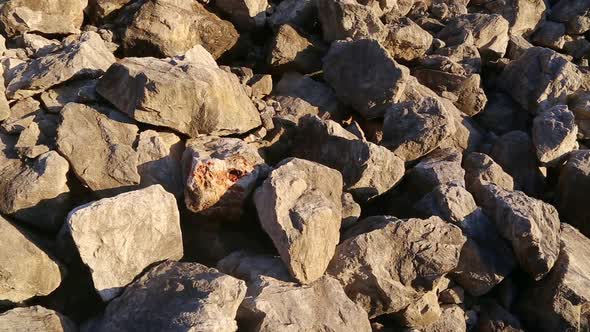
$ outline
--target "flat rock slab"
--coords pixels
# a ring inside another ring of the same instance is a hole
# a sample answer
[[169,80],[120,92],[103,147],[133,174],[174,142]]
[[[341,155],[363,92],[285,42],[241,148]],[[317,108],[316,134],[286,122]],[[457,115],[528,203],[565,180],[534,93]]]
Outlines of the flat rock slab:
[[108,301],[120,294],[124,287],[152,263],[168,259],[180,259],[183,255],[183,250],[178,208],[174,195],[167,192],[159,184],[147,188],[96,201],[76,208],[70,213],[64,226],[72,238],[83,262],[90,269],[95,289],[104,301]]
[[10,310],[0,314],[0,331],[7,332],[20,332],[33,331],[56,332],[74,332],[78,331],[76,324],[63,315],[55,311],[39,306],[33,306],[31,307],[23,307]]

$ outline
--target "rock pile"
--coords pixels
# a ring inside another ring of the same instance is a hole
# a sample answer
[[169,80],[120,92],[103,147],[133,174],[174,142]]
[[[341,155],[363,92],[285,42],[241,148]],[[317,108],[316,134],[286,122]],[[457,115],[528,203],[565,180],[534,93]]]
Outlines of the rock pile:
[[590,0],[0,0],[0,332],[255,331],[445,332],[590,331]]

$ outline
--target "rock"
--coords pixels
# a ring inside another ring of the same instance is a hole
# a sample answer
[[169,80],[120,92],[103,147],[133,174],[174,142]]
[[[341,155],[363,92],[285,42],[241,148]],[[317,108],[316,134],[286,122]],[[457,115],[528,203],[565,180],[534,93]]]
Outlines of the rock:
[[544,176],[539,168],[540,167],[532,140],[525,132],[519,131],[512,131],[499,137],[491,150],[490,157],[500,165],[505,172],[512,176],[514,183],[514,188],[535,197],[542,193],[545,185],[545,180]]
[[342,176],[337,171],[313,162],[295,158],[283,161],[269,176],[255,193],[254,200],[262,226],[273,241],[283,260],[296,280],[305,284],[312,282],[323,275],[333,255],[339,239],[339,231],[342,218],[341,216]]
[[575,121],[578,127],[578,137],[584,139],[590,139],[590,92],[581,90],[569,97],[568,103],[569,109],[573,112],[575,117]]
[[185,188],[185,204],[189,210],[220,220],[238,221],[242,215],[248,198],[262,179],[267,176],[269,169],[258,152],[255,146],[236,138],[220,138],[209,136],[201,136],[201,137],[189,140],[183,157],[184,171],[186,175]]
[[43,34],[61,34],[65,35],[79,33],[83,22],[84,16],[83,10],[86,8],[87,0],[59,0],[40,3],[35,0],[13,0],[3,4],[0,9],[0,27],[9,38],[28,32],[39,32]]
[[571,151],[577,147],[577,135],[578,129],[575,121],[574,114],[570,111],[566,105],[558,105],[539,114],[533,121],[532,135],[533,143],[535,146],[537,156],[540,162],[544,164],[554,165],[558,163]]
[[561,231],[561,252],[551,272],[542,280],[537,282],[524,293],[519,307],[523,314],[519,316],[525,321],[527,326],[538,331],[559,331],[576,330],[580,328],[580,324],[588,318],[587,308],[590,300],[590,282],[588,270],[590,266],[590,241],[574,228],[566,224],[562,224]]
[[461,307],[457,305],[441,305],[441,314],[439,319],[433,323],[427,326],[422,328],[421,331],[426,332],[445,332],[449,331],[458,332],[466,332],[467,330],[466,322],[465,317],[465,313]]
[[427,327],[439,319],[442,313],[441,309],[438,303],[438,298],[435,290],[427,292],[415,302],[412,303],[400,313],[395,316],[401,316],[398,318],[403,326],[418,328]]
[[501,88],[525,109],[533,113],[558,104],[565,104],[567,96],[572,94],[580,87],[582,78],[579,70],[562,55],[552,50],[539,47],[533,47],[528,49],[517,59],[509,63],[503,71],[498,81]]
[[447,25],[438,33],[436,37],[443,40],[448,45],[457,45],[462,43],[460,39],[467,34],[473,34],[473,44],[477,47],[484,58],[499,58],[504,56],[508,45],[509,37],[508,38],[509,25],[508,21],[499,15],[492,14],[492,15],[476,13],[461,15],[449,21]]
[[511,176],[504,171],[495,161],[486,154],[473,152],[468,155],[464,158],[463,165],[465,172],[465,178],[466,188],[475,195],[482,195],[481,190],[484,190],[484,185],[489,183],[494,184],[506,190],[510,191],[514,190],[514,182]]
[[454,119],[452,115],[446,110],[443,104],[436,99],[432,98],[425,98],[415,102],[407,102],[394,105],[385,112],[385,117],[383,125],[383,139],[381,143],[401,158],[407,161],[413,161],[425,155],[434,150],[447,138],[455,132]]
[[590,211],[587,206],[587,199],[585,194],[590,188],[590,150],[579,150],[571,153],[561,170],[557,188],[557,203],[556,205],[563,220],[580,230],[586,236],[590,235]]
[[528,130],[530,120],[529,119],[530,115],[517,104],[509,95],[502,93],[495,93],[487,95],[488,101],[483,111],[476,116],[478,124],[497,135],[502,135],[512,131],[524,131]]
[[309,27],[317,17],[317,8],[315,0],[283,0],[274,9],[274,11],[267,21],[271,27],[275,30],[281,25],[288,24],[299,27],[304,29]]
[[78,330],[76,325],[70,319],[55,311],[39,306],[32,306],[13,309],[0,314],[0,325],[3,331],[23,332],[30,331],[61,332],[74,332]]
[[106,18],[111,14],[114,13],[128,4],[132,2],[132,0],[94,0],[89,2],[89,6],[87,9],[91,17],[92,17],[98,21],[104,20]]
[[569,22],[577,16],[583,16],[590,9],[590,5],[584,1],[576,0],[560,0],[553,6],[550,15],[550,19],[560,22]]
[[469,215],[476,210],[477,206],[471,194],[463,187],[454,182],[436,187],[433,191],[424,196],[413,208],[425,217],[438,216],[444,220],[455,224],[459,224]]
[[553,49],[562,49],[566,42],[566,28],[565,24],[549,21],[545,21],[536,31],[530,40],[536,45]]
[[511,35],[507,52],[506,56],[511,60],[515,60],[519,58],[526,50],[533,47],[533,46],[525,37],[516,35]]
[[173,59],[160,60],[152,58],[126,58],[111,66],[96,86],[98,93],[109,101],[121,111],[138,121],[149,124],[168,127],[193,137],[199,134],[226,135],[246,132],[260,125],[261,121],[256,109],[235,76],[209,64],[191,61],[177,62]]
[[485,303],[480,312],[480,317],[477,326],[478,331],[487,332],[501,331],[512,332],[524,332],[518,319],[509,312],[507,311],[501,306],[496,303],[489,301],[489,303]]
[[40,103],[32,98],[25,98],[14,103],[10,109],[10,115],[2,122],[1,127],[9,134],[17,134],[29,126],[34,120],[41,112]]
[[25,33],[18,39],[21,39],[27,54],[30,57],[35,58],[43,56],[58,50],[60,43],[57,39],[48,39],[44,37],[35,34],[29,33]]
[[365,118],[380,117],[385,109],[391,104],[399,101],[406,86],[406,82],[409,78],[409,70],[405,67],[400,65],[391,58],[386,50],[377,41],[364,39],[351,42],[333,42],[324,60],[324,78],[334,89],[339,99],[346,104],[350,105]]
[[196,45],[201,45],[217,59],[236,44],[239,36],[232,24],[221,19],[203,7],[200,3],[190,0],[148,0],[143,3],[135,15],[132,22],[127,28],[122,39],[124,49],[126,56],[145,56],[166,57],[184,54]]
[[408,18],[401,18],[397,23],[387,25],[387,34],[383,41],[383,45],[395,60],[410,61],[421,58],[430,49],[433,39],[432,35]]
[[175,195],[177,198],[182,196],[184,188],[184,183],[181,170],[181,161],[185,146],[184,142],[176,134],[165,132],[157,132],[153,130],[148,130],[140,133],[136,149],[138,161],[137,164],[137,171],[140,176],[140,182],[139,186],[143,188],[156,184],[161,184],[165,190]]
[[94,32],[85,32],[78,36],[74,35],[63,40],[60,50],[47,55],[27,62],[24,66],[8,83],[6,90],[6,94],[9,99],[21,99],[35,95],[57,85],[73,79],[84,77],[97,77],[103,74],[116,59],[98,34]]
[[71,102],[76,103],[96,103],[99,101],[99,97],[95,90],[98,80],[93,79],[89,80],[81,80],[69,82],[65,85],[60,86],[46,91],[42,93],[40,98],[43,106],[48,112],[55,113],[59,113],[66,104]]
[[266,22],[266,10],[268,6],[267,0],[242,0],[238,1],[228,0],[216,0],[214,5],[229,17],[232,22],[240,29],[246,30],[264,26]]
[[353,134],[347,131],[335,122],[330,120],[322,121],[318,117],[308,116],[301,119],[298,130],[297,143],[293,154],[297,157],[318,162],[341,172],[344,182],[344,190],[351,193],[355,199],[361,202],[365,202],[374,197],[384,193],[394,187],[402,177],[405,171],[403,160],[384,147],[365,141],[360,140]]
[[344,0],[326,0],[317,3],[319,20],[321,24],[324,40],[328,42],[350,38],[355,39],[367,38],[378,39],[385,33],[385,28],[373,8],[364,5],[356,1]]
[[492,0],[479,0],[469,3],[475,5],[481,5],[491,13],[502,15],[510,23],[510,34],[514,36],[527,35],[534,31],[544,19],[547,8],[547,6],[545,2],[541,0],[508,0],[501,4]]
[[460,152],[451,148],[445,149],[437,149],[428,155],[407,172],[406,179],[409,187],[415,194],[417,199],[430,192],[438,186],[454,183],[464,187],[465,183],[464,178],[465,173],[461,166],[461,161],[462,157]]
[[[0,215],[0,245],[2,250],[0,250],[0,273],[3,277],[0,286],[0,301],[4,304],[19,303],[34,297],[47,295],[54,291],[60,284],[65,274],[58,262],[49,257],[46,253],[30,240],[32,234],[20,228],[17,228]],[[3,320],[2,315],[0,315],[0,324]]]
[[248,81],[248,85],[252,88],[252,94],[254,97],[261,98],[268,95],[272,92],[273,86],[272,75],[263,75],[260,74],[256,75]]
[[152,263],[168,259],[180,259],[183,255],[182,239],[180,231],[179,212],[173,195],[167,192],[159,184],[147,188],[122,194],[90,203],[74,209],[68,216],[64,227],[73,240],[83,262],[90,270],[94,286],[103,301],[109,301],[121,293],[124,287]]
[[[455,268],[465,239],[457,227],[447,223],[436,216],[425,220],[418,219],[398,220],[385,222],[366,232],[347,239],[338,245],[334,258],[328,268],[328,273],[340,281],[349,297],[369,311],[369,318],[388,313],[398,312],[417,300],[426,292],[433,290],[438,281],[441,277]],[[364,221],[357,223],[361,225]]]
[[84,184],[94,191],[105,191],[104,194],[120,192],[140,183],[140,176],[137,170],[138,160],[138,153],[132,149],[139,129],[121,114],[109,108],[95,108],[81,104],[69,103],[61,111],[61,122],[58,129],[57,142],[58,151],[68,159],[75,174]]
[[[4,120],[10,116],[10,106],[6,97],[6,92],[4,74],[4,70],[3,65],[0,65],[0,122]],[[0,49],[1,47],[1,42],[0,44]],[[1,51],[0,54],[2,53]]]
[[26,128],[20,133],[19,138],[14,148],[17,153],[21,158],[23,157],[27,158],[34,159],[43,154],[50,151],[49,145],[44,144],[47,139],[40,129],[38,124],[35,121]]
[[321,70],[322,66],[322,57],[326,51],[326,47],[318,41],[304,37],[300,34],[291,26],[286,24],[279,27],[271,42],[270,49],[267,59],[267,63],[272,67],[274,71],[283,72],[291,70],[303,73],[311,73]]
[[444,304],[459,304],[463,303],[465,299],[464,290],[459,286],[453,286],[455,287],[448,288],[440,292],[438,296],[439,301]]
[[540,280],[551,270],[559,253],[560,221],[556,208],[542,201],[532,198],[519,191],[507,191],[493,184],[486,184],[481,194],[475,197],[477,202],[493,221],[501,235],[511,243],[514,254],[521,268],[536,280]]
[[473,296],[480,296],[488,293],[497,285],[505,279],[516,267],[516,262],[509,243],[501,237],[493,222],[489,220],[485,214],[479,208],[468,216],[459,224],[467,240],[462,249],[457,268],[451,273],[450,277],[464,288],[467,292]]
[[357,222],[361,214],[361,206],[355,202],[353,196],[349,193],[344,192],[342,196],[342,218],[341,229],[348,228],[353,225]]
[[246,286],[244,282],[198,263],[166,261],[152,268],[137,280],[127,286],[121,296],[109,303],[102,318],[94,326],[94,331],[128,331],[149,330],[153,329],[163,331],[204,331],[227,332],[237,331],[237,324],[235,320],[236,312],[246,293]]

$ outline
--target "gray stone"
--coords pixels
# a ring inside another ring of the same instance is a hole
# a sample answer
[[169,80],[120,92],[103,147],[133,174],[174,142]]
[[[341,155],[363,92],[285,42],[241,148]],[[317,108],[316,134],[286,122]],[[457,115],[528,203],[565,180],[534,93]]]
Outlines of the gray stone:
[[383,39],[383,45],[395,60],[410,61],[423,57],[430,48],[433,40],[433,36],[429,32],[425,30],[408,18],[401,18],[398,22],[386,25],[387,32],[386,35]]
[[582,90],[580,90],[568,98],[568,103],[569,109],[573,112],[575,117],[575,121],[578,127],[578,137],[582,139],[590,139],[590,92]]
[[[61,270],[60,265],[35,244],[29,240],[32,234],[28,233],[24,230],[14,226],[0,215],[0,245],[2,250],[0,250],[0,275],[2,275],[2,282],[0,285],[0,301],[4,304],[19,303],[36,296],[44,296],[49,294],[55,290],[60,284],[66,272]],[[4,316],[0,315],[0,326],[6,326],[1,324]]]
[[89,1],[89,5],[87,8],[89,12],[92,17],[98,20],[103,20],[111,14],[122,8],[128,4],[132,2],[132,0],[93,0]]
[[439,307],[437,292],[434,290],[427,292],[414,302],[409,304],[408,306],[399,313],[393,315],[395,316],[402,326],[414,328],[423,328],[428,326],[440,319],[442,312],[440,305]]
[[14,148],[18,155],[25,158],[34,159],[43,154],[50,151],[49,145],[45,144],[49,139],[42,132],[37,122],[33,122],[26,128],[20,133],[18,140]]
[[269,17],[268,22],[271,27],[276,30],[280,25],[288,24],[299,27],[304,29],[309,27],[317,17],[317,10],[316,1],[312,0],[283,0],[275,7],[271,16]]
[[361,214],[361,206],[355,202],[353,196],[349,193],[344,192],[342,196],[342,218],[341,229],[349,228],[357,222]]
[[274,36],[269,48],[270,50],[267,59],[267,63],[272,67],[275,72],[284,72],[290,70],[296,71],[302,73],[311,73],[321,70],[322,66],[322,58],[327,49],[327,47],[318,41],[304,37],[295,29],[291,26],[286,24],[280,26]]
[[564,46],[566,42],[566,28],[565,24],[549,21],[545,21],[535,32],[531,39],[531,40],[535,45],[549,48],[554,49],[561,50]]
[[43,106],[48,112],[55,113],[59,113],[66,104],[71,102],[78,103],[96,103],[99,101],[99,97],[96,91],[96,85],[99,80],[93,79],[89,80],[80,80],[68,82],[67,84],[48,90],[42,93],[40,97]]
[[73,240],[83,262],[90,270],[95,289],[104,301],[108,301],[119,295],[130,282],[152,263],[168,259],[180,259],[183,255],[183,250],[179,214],[176,201],[173,195],[167,192],[159,184],[147,188],[121,194],[111,198],[102,199],[74,209],[68,216],[64,227]]
[[560,22],[568,22],[578,16],[584,15],[590,8],[590,4],[585,1],[581,0],[560,0],[554,5],[550,14],[550,19]]
[[230,19],[239,29],[246,30],[264,26],[266,22],[266,10],[268,6],[267,0],[241,0],[237,1],[233,0],[215,0],[215,6],[228,16]]
[[441,305],[441,314],[439,319],[433,323],[421,329],[422,332],[467,332],[467,327],[465,317],[465,312],[460,306],[456,305]]
[[464,177],[466,172],[461,168],[462,155],[459,150],[449,148],[445,149],[437,149],[428,155],[407,172],[406,179],[412,191],[416,193],[416,198],[419,199],[424,195],[430,192],[438,186],[454,183],[464,187],[465,183]]
[[541,0],[507,0],[502,3],[492,0],[474,0],[469,4],[480,5],[492,13],[502,15],[510,23],[510,34],[513,36],[527,35],[534,31],[544,20],[547,8],[545,1]]
[[455,268],[458,262],[460,250],[465,241],[459,228],[443,221],[436,216],[425,220],[415,219],[388,221],[376,226],[368,231],[347,239],[338,245],[335,256],[328,269],[328,273],[340,281],[349,297],[364,307],[372,318],[383,314],[397,312],[419,299],[424,293],[433,290],[441,277]]
[[263,228],[273,241],[283,260],[296,280],[305,284],[312,282],[322,276],[334,254],[334,251],[339,240],[339,233],[342,217],[342,205],[341,201],[342,191],[342,177],[339,172],[322,165],[313,162],[300,159],[289,159],[283,161],[269,176],[255,193],[254,198],[259,218]]
[[33,122],[37,115],[41,114],[40,103],[34,99],[29,97],[18,101],[11,106],[10,111],[10,115],[2,122],[1,126],[7,133],[12,134],[17,134],[26,128]]
[[418,202],[413,207],[419,214],[427,217],[432,216],[439,216],[444,220],[456,224],[460,224],[465,218],[476,210],[477,206],[471,194],[463,187],[455,183],[441,185],[437,187],[431,192],[426,195]]
[[484,57],[497,58],[503,57],[506,51],[509,39],[508,35],[509,27],[508,21],[500,15],[492,14],[492,15],[476,13],[472,13],[459,16],[453,19],[437,34],[437,38],[442,39],[448,45],[454,45],[461,44],[461,38],[466,34],[473,34],[473,43]]
[[59,0],[48,2],[40,2],[36,0],[12,0],[3,4],[0,8],[0,25],[3,31],[9,37],[14,37],[26,32],[39,32],[45,34],[72,34],[79,33],[83,22],[84,16],[83,12],[88,2],[87,0]]
[[55,39],[48,39],[42,36],[37,35],[32,33],[25,33],[18,39],[22,39],[22,42],[28,56],[34,58],[40,57],[46,55],[55,51],[60,47],[60,42]]
[[551,165],[557,164],[571,151],[577,147],[577,137],[578,129],[575,121],[574,114],[570,111],[566,105],[557,105],[539,114],[533,121],[532,135],[533,143],[535,146],[537,157],[542,164]]
[[273,85],[272,76],[267,74],[265,75],[261,74],[257,74],[252,77],[247,83],[250,88],[251,88],[252,92],[252,96],[256,98],[262,98],[270,94],[273,89]]
[[102,38],[96,32],[85,32],[79,36],[73,35],[63,40],[60,50],[39,58],[28,61],[22,69],[18,71],[12,79],[8,81],[6,94],[9,99],[22,99],[42,92],[54,86],[75,78],[86,77],[97,77],[103,74],[116,59],[106,46]]
[[385,27],[374,9],[364,5],[354,0],[326,0],[317,2],[319,19],[322,28],[324,41],[331,42],[337,40],[344,40],[348,38],[357,39],[365,38],[380,39],[382,35],[386,33]]
[[508,95],[504,93],[493,93],[486,96],[488,101],[483,111],[476,116],[477,122],[486,129],[497,135],[502,135],[512,131],[519,130],[526,131],[530,125],[529,114]]
[[33,331],[56,332],[74,332],[78,331],[77,325],[70,320],[70,319],[55,311],[39,306],[33,306],[29,307],[23,307],[10,310],[0,314],[0,331],[5,332],[24,332]]
[[590,189],[590,150],[580,150],[571,153],[565,164],[560,171],[558,184],[556,192],[557,207],[563,220],[580,230],[586,236],[590,236],[590,210],[588,207],[587,194]]
[[477,324],[477,329],[482,332],[522,332],[526,331],[521,326],[520,322],[517,317],[516,317],[498,304],[490,301],[490,303],[486,303],[481,307],[479,320]]
[[463,166],[465,170],[465,178],[466,188],[475,195],[480,195],[482,190],[484,189],[484,185],[489,183],[494,184],[506,190],[510,191],[514,190],[514,182],[511,176],[504,171],[495,161],[486,154],[474,152],[466,156],[463,161]]

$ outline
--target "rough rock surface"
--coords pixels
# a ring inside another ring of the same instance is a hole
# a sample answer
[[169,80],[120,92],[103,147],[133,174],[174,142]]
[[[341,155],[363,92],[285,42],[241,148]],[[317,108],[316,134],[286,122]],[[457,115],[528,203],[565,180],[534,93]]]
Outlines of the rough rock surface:
[[338,245],[335,255],[328,269],[328,273],[340,281],[349,297],[366,309],[370,317],[399,311],[418,299],[422,293],[433,289],[440,278],[455,268],[459,259],[459,254],[465,240],[459,228],[445,222],[436,216],[428,219],[388,220],[375,228],[347,239]]
[[387,27],[387,34],[383,41],[383,45],[396,60],[411,61],[423,57],[424,55],[430,48],[433,40],[433,36],[410,19],[405,18],[396,23],[390,24]]
[[55,311],[39,306],[33,306],[31,307],[16,308],[0,314],[0,331],[9,331],[18,332],[35,331],[58,332],[74,332],[78,330],[76,324],[74,323],[68,318]]
[[587,236],[590,234],[590,211],[587,206],[586,194],[590,188],[590,150],[580,150],[571,153],[562,169],[559,178],[557,190],[557,207],[563,221],[570,224],[578,229]]
[[490,12],[501,15],[510,22],[510,31],[511,35],[519,35],[528,34],[534,30],[542,22],[545,17],[547,6],[545,2],[541,0],[508,0],[501,4],[492,0],[477,0],[470,2],[475,5],[482,5]]
[[476,210],[477,206],[471,194],[463,187],[456,183],[451,183],[438,186],[432,191],[423,197],[413,208],[426,216],[440,216],[443,220],[457,224],[461,223],[465,218]]
[[534,119],[532,133],[532,137],[536,150],[537,156],[540,162],[544,164],[555,164],[562,160],[566,154],[577,147],[577,137],[578,129],[575,123],[574,114],[564,105],[554,107],[541,113]]
[[232,332],[237,330],[237,324],[235,320],[236,312],[246,293],[246,286],[244,282],[233,277],[221,273],[215,269],[196,263],[166,261],[152,268],[137,280],[130,284],[120,296],[109,303],[103,316],[93,327],[95,331],[128,331],[135,330],[190,331]]
[[511,176],[504,171],[501,166],[496,163],[492,158],[485,154],[475,152],[468,155],[464,158],[463,165],[465,172],[465,180],[466,188],[475,195],[480,195],[480,192],[485,184],[490,183],[494,184],[506,190],[510,191],[514,190],[514,182]]
[[282,162],[269,176],[255,193],[254,200],[262,226],[269,235],[294,278],[304,284],[310,283],[323,275],[333,255],[339,239],[342,205],[341,201],[342,191],[342,175],[337,171],[316,163],[300,159],[290,159]]
[[2,5],[0,9],[0,27],[10,38],[26,32],[37,32],[45,34],[66,34],[79,33],[84,19],[84,10],[89,0],[62,0],[50,1],[24,0],[11,0]]
[[112,299],[121,293],[124,287],[152,263],[168,259],[180,259],[183,254],[182,240],[180,231],[179,214],[174,196],[166,191],[158,184],[147,188],[96,201],[79,207],[71,211],[64,226],[73,240],[83,262],[90,269],[95,289],[104,301]]
[[455,149],[449,148],[435,150],[424,158],[410,170],[406,176],[406,180],[418,198],[430,192],[437,187],[441,185],[445,185],[453,183],[465,186],[465,172],[461,167],[461,153]]
[[231,0],[215,0],[215,6],[228,15],[233,23],[240,29],[246,30],[258,27],[263,27],[266,21],[266,11],[268,4],[267,0],[241,0],[237,1]]
[[148,130],[140,133],[138,140],[136,149],[138,157],[137,167],[137,171],[140,175],[140,187],[146,187],[156,184],[161,184],[167,191],[172,193],[179,197],[183,194],[184,186],[181,168],[181,160],[185,145],[181,138],[174,133],[164,132],[157,132],[153,130]]
[[343,40],[347,38],[357,39],[366,38],[371,38],[385,32],[384,25],[380,20],[373,8],[364,5],[356,1],[344,0],[326,0],[317,2],[319,18],[322,28],[324,39],[329,42],[337,40]]
[[306,38],[299,33],[296,29],[286,24],[279,27],[270,47],[267,62],[273,67],[275,71],[283,71],[292,70],[303,73],[309,73],[321,70],[322,64],[322,59],[326,47],[318,41]]

